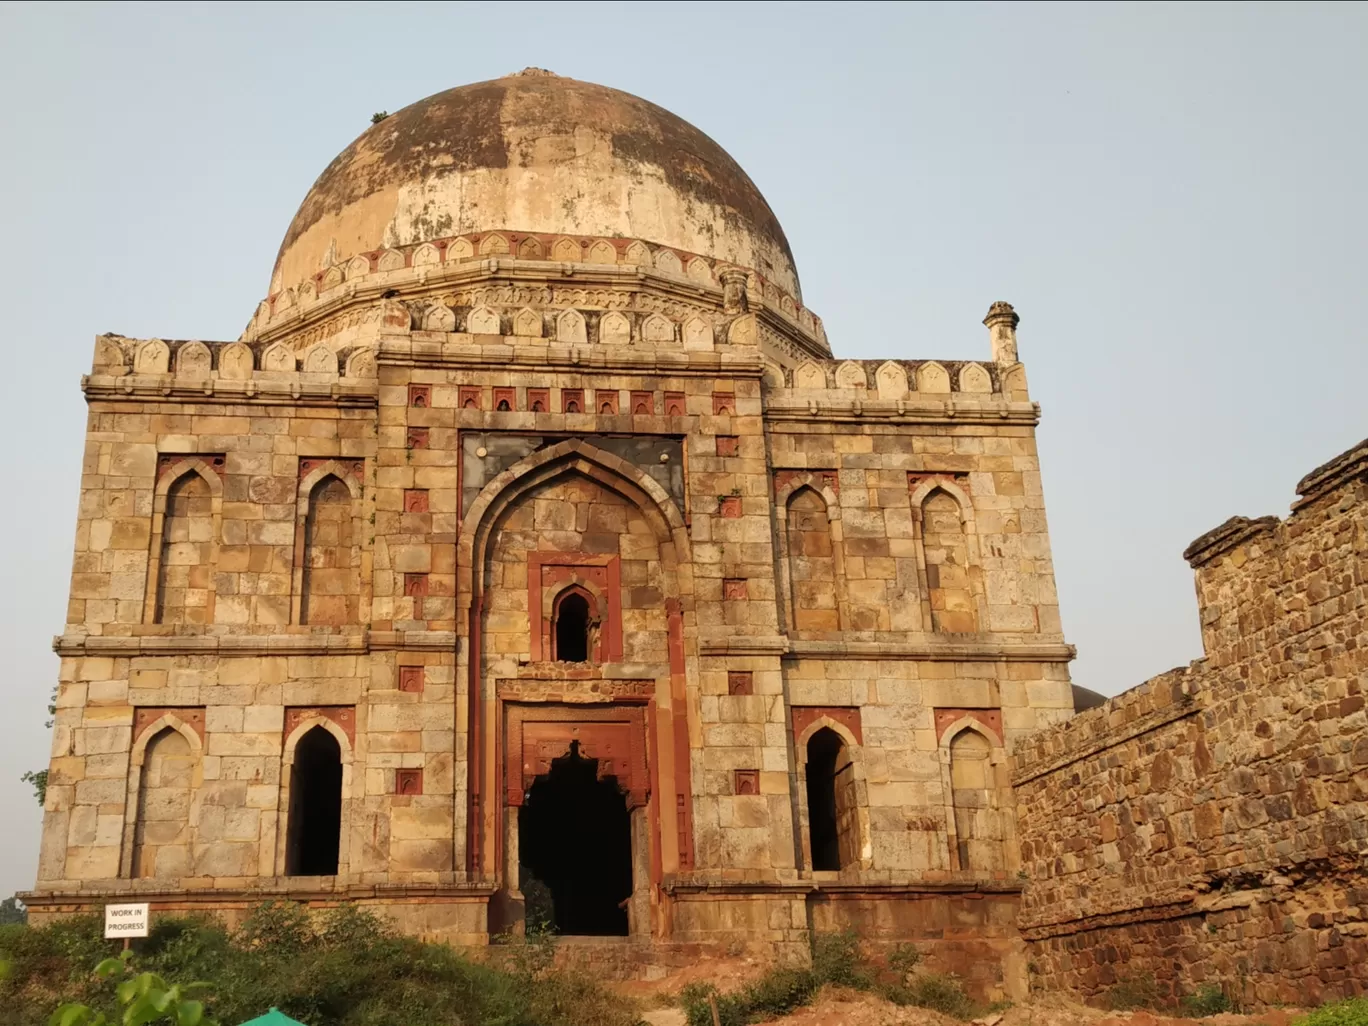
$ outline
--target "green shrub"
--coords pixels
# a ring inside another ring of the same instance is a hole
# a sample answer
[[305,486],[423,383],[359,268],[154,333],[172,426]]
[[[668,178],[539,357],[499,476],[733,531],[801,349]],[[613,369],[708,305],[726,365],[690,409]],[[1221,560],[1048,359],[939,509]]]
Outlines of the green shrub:
[[[213,980],[215,987],[205,1000],[210,1014],[224,1024],[255,1018],[272,1006],[310,1026],[630,1026],[639,1021],[633,1004],[580,973],[548,970],[549,957],[528,943],[535,957],[509,959],[508,966],[473,962],[449,947],[399,935],[388,922],[365,909],[347,904],[316,915],[293,903],[273,902],[254,908],[238,930],[229,932],[215,919],[203,917],[158,917],[149,938],[134,943],[139,968],[168,980]],[[42,928],[0,927],[0,956],[10,963],[9,978],[0,983],[5,1026],[46,1026],[51,1009],[62,1002],[82,1002],[116,1022],[117,1005],[111,984],[92,975],[90,967],[118,951],[118,943],[104,941],[99,917],[77,917]]]
[[748,986],[725,995],[709,984],[694,984],[683,988],[679,1001],[686,1013],[688,1026],[712,1026],[711,1001],[716,1003],[720,1026],[740,1026],[786,1015],[811,1002],[821,986],[832,985],[868,990],[875,986],[874,976],[860,952],[858,937],[854,932],[815,934],[811,946],[811,965],[807,967],[774,967]]
[[1221,987],[1213,982],[1201,986],[1196,992],[1183,996],[1180,1003],[1185,1014],[1194,1018],[1202,1018],[1231,1010],[1231,1002]]
[[1305,1017],[1297,1020],[1294,1026],[1368,1026],[1368,997],[1357,997],[1324,1005]]
[[925,1008],[960,1019],[970,1019],[975,1013],[976,1007],[964,990],[958,978],[948,974],[923,973],[912,976],[903,983],[895,984],[885,989],[884,996],[895,1004],[908,1005]]
[[1111,1010],[1122,1011],[1151,1008],[1155,1007],[1158,999],[1158,990],[1153,976],[1147,973],[1129,977],[1123,977],[1107,991],[1107,1005]]

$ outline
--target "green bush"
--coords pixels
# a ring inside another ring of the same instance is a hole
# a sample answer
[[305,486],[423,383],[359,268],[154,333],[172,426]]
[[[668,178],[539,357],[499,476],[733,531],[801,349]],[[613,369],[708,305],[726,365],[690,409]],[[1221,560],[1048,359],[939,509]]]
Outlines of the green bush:
[[956,976],[945,974],[923,973],[912,976],[905,981],[885,988],[884,996],[897,1005],[908,1005],[925,1008],[960,1019],[969,1019],[975,1014],[976,1008]]
[[[310,1026],[630,1026],[639,1021],[633,1005],[580,973],[547,970],[549,959],[531,944],[508,946],[504,965],[474,963],[446,945],[427,943],[398,934],[384,919],[350,904],[314,916],[293,903],[275,902],[256,907],[237,931],[230,932],[214,919],[203,917],[159,917],[148,939],[134,942],[138,968],[169,980],[212,980],[215,986],[205,999],[210,1014],[224,1024],[255,1018],[272,1006]],[[103,941],[101,919],[92,916],[63,920],[41,929],[18,926],[0,927],[0,953],[10,964],[10,975],[0,986],[6,1026],[45,1026],[53,1008],[63,1002],[82,1002],[116,1022],[117,1002],[110,982],[93,976],[91,967],[118,951],[118,942]]]
[[1180,1003],[1185,1014],[1194,1018],[1210,1016],[1231,1010],[1231,1002],[1221,987],[1213,982],[1201,986],[1196,992],[1183,996]]
[[811,963],[809,967],[773,967],[754,982],[738,991],[723,995],[711,984],[694,984],[684,988],[679,1000],[686,1013],[688,1026],[713,1026],[711,1002],[716,1002],[720,1026],[740,1026],[786,1015],[811,1002],[819,989],[827,984],[865,990],[874,987],[874,978],[860,953],[858,938],[853,932],[814,935],[811,947]]
[[1294,1026],[1368,1026],[1368,998],[1357,997],[1324,1005],[1303,1018],[1297,1020]]

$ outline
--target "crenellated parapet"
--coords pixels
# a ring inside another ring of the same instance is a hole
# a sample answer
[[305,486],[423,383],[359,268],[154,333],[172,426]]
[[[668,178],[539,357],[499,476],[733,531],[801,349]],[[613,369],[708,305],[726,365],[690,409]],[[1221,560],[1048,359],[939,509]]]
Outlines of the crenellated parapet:
[[89,398],[178,398],[203,402],[208,400],[309,402],[324,401],[334,405],[374,405],[377,397],[375,345],[346,345],[339,347],[320,342],[302,351],[283,342],[260,343],[189,340],[136,339],[110,334],[96,336],[91,373],[83,379],[83,389]]

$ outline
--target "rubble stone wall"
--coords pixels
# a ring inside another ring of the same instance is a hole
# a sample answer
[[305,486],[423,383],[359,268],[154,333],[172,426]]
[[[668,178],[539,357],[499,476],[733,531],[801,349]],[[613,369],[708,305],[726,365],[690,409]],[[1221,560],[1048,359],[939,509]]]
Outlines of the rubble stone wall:
[[1288,520],[1235,518],[1196,541],[1185,554],[1195,569],[1206,658],[1163,675],[1017,745],[1012,766],[1025,887],[1020,924],[1029,946],[1033,985],[1102,1001],[1117,982],[1150,976],[1168,1001],[1212,983],[1245,1004],[1306,1003],[1368,991],[1368,724],[1365,720],[1365,615],[1368,599],[1368,450],[1366,442],[1306,476]]

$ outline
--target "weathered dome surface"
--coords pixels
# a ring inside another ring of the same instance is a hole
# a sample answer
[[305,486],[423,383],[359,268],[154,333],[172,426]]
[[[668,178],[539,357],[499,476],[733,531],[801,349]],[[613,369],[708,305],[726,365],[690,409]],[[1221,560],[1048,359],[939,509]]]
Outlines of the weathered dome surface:
[[404,108],[367,130],[327,167],[308,193],[285,236],[276,262],[277,284],[287,287],[360,253],[490,230],[639,239],[753,269],[798,298],[798,279],[784,232],[761,193],[739,165],[706,134],[660,107],[621,91],[529,69],[521,74],[447,90]]

